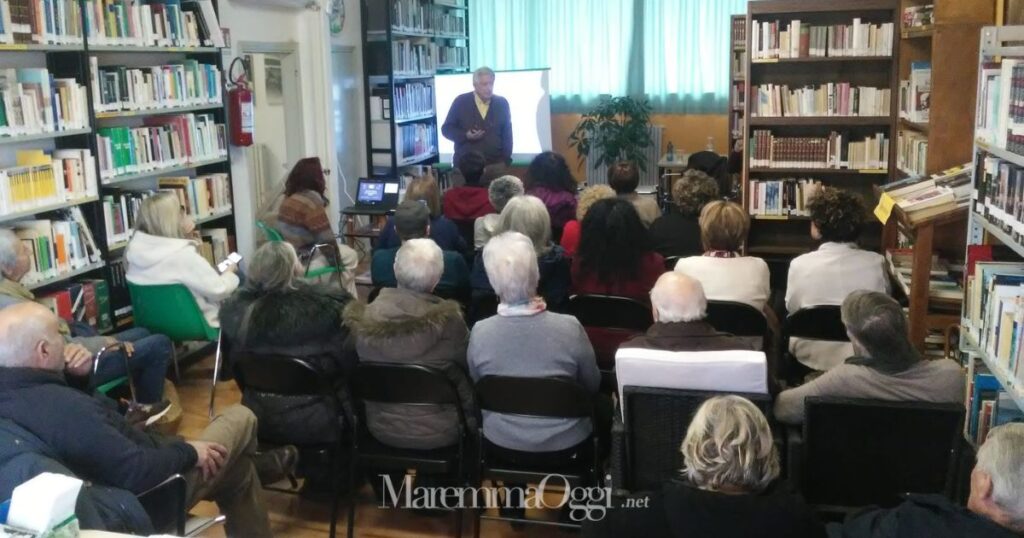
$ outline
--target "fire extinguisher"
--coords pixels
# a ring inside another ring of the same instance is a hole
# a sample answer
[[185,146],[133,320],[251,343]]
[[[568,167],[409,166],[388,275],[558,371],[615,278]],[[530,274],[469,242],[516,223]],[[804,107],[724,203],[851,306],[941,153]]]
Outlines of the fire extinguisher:
[[229,113],[231,118],[230,143],[235,146],[249,146],[253,144],[254,121],[253,94],[248,85],[246,77],[245,61],[241,58],[234,58],[228,71],[230,75],[236,62],[243,62],[243,73],[236,79],[231,80],[232,86],[228,93]]

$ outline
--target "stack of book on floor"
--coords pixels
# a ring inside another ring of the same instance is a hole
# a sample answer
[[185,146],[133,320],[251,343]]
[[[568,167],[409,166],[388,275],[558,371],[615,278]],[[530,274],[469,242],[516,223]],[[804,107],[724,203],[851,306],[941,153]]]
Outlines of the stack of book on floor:
[[[950,310],[960,311],[960,305],[963,299],[964,291],[960,284],[963,270],[961,266],[955,265],[946,260],[933,255],[931,262],[929,281],[929,298],[949,306]],[[908,247],[898,249],[887,249],[885,254],[891,273],[899,284],[906,295],[910,295],[913,270],[913,250]]]
[[929,177],[909,178],[905,180],[888,184],[882,190],[882,196],[899,207],[911,222],[915,223],[959,210],[969,205],[973,189],[972,182],[972,165],[966,164],[940,172]]

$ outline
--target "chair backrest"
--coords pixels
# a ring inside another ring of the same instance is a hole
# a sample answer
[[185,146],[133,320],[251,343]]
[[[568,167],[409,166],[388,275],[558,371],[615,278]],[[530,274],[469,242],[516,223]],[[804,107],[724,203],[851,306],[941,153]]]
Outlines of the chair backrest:
[[496,315],[498,307],[500,301],[494,293],[488,293],[490,294],[476,295],[471,298],[469,309],[469,319],[471,324],[486,318]]
[[278,355],[247,353],[242,352],[232,354],[233,367],[236,381],[243,392],[250,389],[261,392],[290,396],[311,395],[333,395],[333,388],[327,376],[317,367],[301,358]]
[[695,412],[704,401],[714,396],[726,394],[736,394],[752,401],[767,414],[771,406],[770,397],[766,394],[759,394],[671,389],[627,385],[622,388],[621,399],[624,418],[626,459],[625,482],[622,486],[631,491],[658,489],[664,480],[678,475],[683,466],[680,446]]
[[765,353],[760,351],[737,350],[721,351],[670,351],[642,348],[623,347],[619,349],[615,359],[615,369],[620,395],[626,386],[655,387],[671,389],[737,393],[768,394],[768,366]]
[[476,382],[475,389],[478,406],[482,410],[505,414],[534,417],[559,418],[591,418],[593,414],[593,398],[590,392],[574,381],[557,378],[496,376],[485,376]]
[[783,332],[784,338],[796,337],[816,340],[837,341],[849,341],[846,330],[841,318],[840,307],[836,305],[821,305],[803,308],[789,315],[784,324]]
[[718,331],[727,332],[739,336],[756,336],[763,337],[768,331],[768,323],[763,313],[749,304],[729,301],[709,301],[707,303],[707,321]]
[[349,385],[352,396],[359,401],[411,405],[429,405],[452,404],[461,410],[460,401],[454,383],[440,370],[425,365],[376,362],[360,362]]
[[151,332],[165,335],[176,342],[199,340],[212,341],[218,339],[218,331],[208,325],[192,293],[182,284],[141,285],[127,282],[132,305],[134,324],[147,329]]
[[965,412],[963,404],[941,404],[914,402],[893,402],[825,397],[812,397],[805,400],[805,420],[803,430],[803,457],[800,481],[805,498],[810,504],[839,506],[898,505],[902,493],[950,493],[954,464]]
[[381,292],[383,286],[375,286],[369,291],[367,298],[367,304],[371,303],[378,297]]
[[666,271],[670,271],[674,270],[675,266],[682,256],[668,256],[664,258],[664,266]]
[[283,241],[283,237],[279,231],[271,227],[265,223],[261,221],[257,220],[256,225],[265,236],[267,241]]
[[188,509],[186,505],[187,483],[184,477],[180,474],[175,474],[156,486],[138,495],[138,500],[148,515],[156,532],[163,534],[184,535]]
[[574,316],[586,327],[595,327],[629,329],[636,331],[646,331],[653,323],[653,316],[650,306],[632,298],[591,294],[581,294],[570,297],[568,305],[568,312]]

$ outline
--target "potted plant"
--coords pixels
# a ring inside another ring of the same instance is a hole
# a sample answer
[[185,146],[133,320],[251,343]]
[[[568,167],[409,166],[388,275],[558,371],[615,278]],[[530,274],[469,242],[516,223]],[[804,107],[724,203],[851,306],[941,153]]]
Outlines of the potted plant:
[[569,136],[570,146],[576,148],[581,165],[593,150],[597,159],[598,165],[611,165],[619,161],[629,161],[635,163],[640,170],[646,170],[647,164],[644,151],[653,143],[649,130],[649,124],[651,108],[646,99],[640,100],[629,97],[606,98],[584,115]]

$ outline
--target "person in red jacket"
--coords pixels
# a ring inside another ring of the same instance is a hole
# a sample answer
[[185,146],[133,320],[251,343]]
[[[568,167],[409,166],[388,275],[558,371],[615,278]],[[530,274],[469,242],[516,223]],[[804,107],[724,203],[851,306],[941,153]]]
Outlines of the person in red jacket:
[[621,198],[611,198],[598,201],[591,207],[582,221],[580,245],[572,266],[572,292],[579,294],[599,294],[627,297],[648,302],[649,294],[660,275],[664,272],[664,261],[661,255],[651,251],[646,230],[633,204]]
[[484,156],[480,151],[471,150],[463,155],[457,165],[465,181],[464,185],[452,188],[445,192],[443,202],[443,214],[457,224],[467,221],[471,223],[477,218],[488,214],[495,213],[495,209],[490,202],[486,185],[482,185],[480,181],[486,164]]

